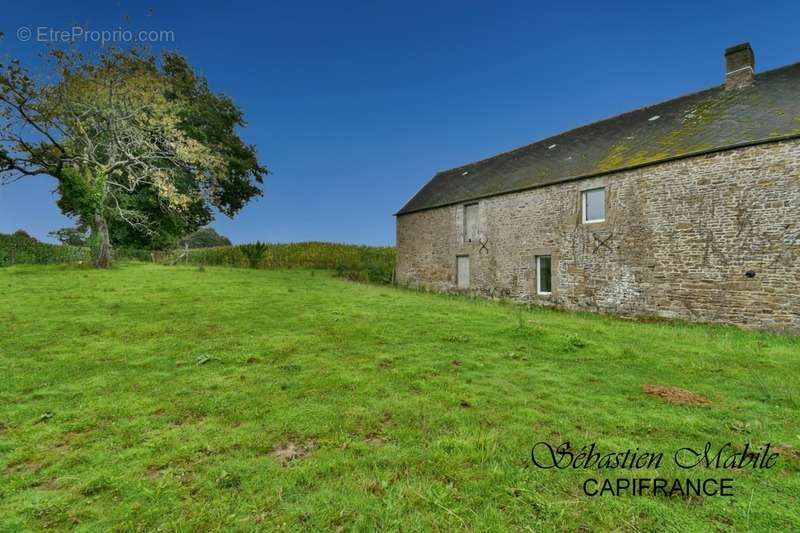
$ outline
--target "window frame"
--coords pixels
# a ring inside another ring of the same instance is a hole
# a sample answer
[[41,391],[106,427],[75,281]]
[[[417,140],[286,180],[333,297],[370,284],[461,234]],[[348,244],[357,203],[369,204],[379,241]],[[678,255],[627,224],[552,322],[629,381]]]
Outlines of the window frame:
[[[547,255],[544,254],[535,256],[536,274],[536,291],[537,295],[544,296],[548,296],[552,295],[553,287],[553,274],[552,267],[553,263],[552,259],[552,255]],[[550,281],[549,279],[550,290],[545,292],[541,290],[542,272],[540,260],[546,257],[550,263]]]
[[[462,236],[463,242],[473,242],[473,239],[477,241],[480,237],[480,213],[479,202],[463,203],[463,231]],[[470,237],[468,234],[468,220],[467,213],[468,209],[473,207],[475,208],[475,235]]]
[[[607,207],[606,203],[607,195],[607,191],[605,186],[602,186],[581,190],[581,218],[582,224],[602,223],[606,221],[607,213]],[[599,190],[603,191],[603,200],[602,204],[603,208],[603,218],[597,219],[587,219],[588,211],[588,193],[590,193]]]

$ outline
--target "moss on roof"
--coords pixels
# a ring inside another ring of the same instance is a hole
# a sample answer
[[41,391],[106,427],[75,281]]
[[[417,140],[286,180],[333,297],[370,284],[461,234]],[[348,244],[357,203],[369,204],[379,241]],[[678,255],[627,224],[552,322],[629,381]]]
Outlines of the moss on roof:
[[572,130],[514,150],[466,165],[438,173],[399,211],[398,215],[479,198],[615,171],[637,166],[745,144],[761,142],[800,134],[800,63],[758,74],[750,87],[732,90],[719,86],[624,114]]

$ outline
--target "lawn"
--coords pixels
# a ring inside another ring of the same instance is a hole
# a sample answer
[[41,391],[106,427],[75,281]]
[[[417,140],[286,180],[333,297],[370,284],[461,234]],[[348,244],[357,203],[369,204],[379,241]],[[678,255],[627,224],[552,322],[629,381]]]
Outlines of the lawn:
[[[126,264],[105,272],[66,266],[17,266],[0,270],[0,531],[77,528],[87,530],[268,530],[272,529],[417,530],[723,530],[784,531],[800,528],[800,341],[796,338],[717,327],[671,323],[644,323],[353,283],[319,270],[277,271]],[[663,451],[668,458],[678,447],[772,442],[783,452],[773,469],[681,470],[668,461],[658,468],[628,471],[544,470],[531,465],[530,450],[536,441],[570,442],[574,449],[594,442],[601,451],[632,449]],[[582,487],[588,477],[660,477],[670,478],[730,476],[734,479],[734,497],[585,496]],[[680,387],[709,399],[706,405],[677,405],[643,392],[643,385]]]

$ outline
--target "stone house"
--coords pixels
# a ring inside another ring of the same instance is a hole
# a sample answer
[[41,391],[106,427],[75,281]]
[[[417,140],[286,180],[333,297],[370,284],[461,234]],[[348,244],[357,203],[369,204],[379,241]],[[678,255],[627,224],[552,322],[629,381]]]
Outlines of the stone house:
[[509,297],[519,301],[635,316],[656,316],[706,322],[720,322],[800,333],[800,63],[755,75],[753,51],[748,43],[725,50],[725,84],[592,124],[464,166],[437,173],[397,214],[397,283],[441,291],[470,291],[481,295]]

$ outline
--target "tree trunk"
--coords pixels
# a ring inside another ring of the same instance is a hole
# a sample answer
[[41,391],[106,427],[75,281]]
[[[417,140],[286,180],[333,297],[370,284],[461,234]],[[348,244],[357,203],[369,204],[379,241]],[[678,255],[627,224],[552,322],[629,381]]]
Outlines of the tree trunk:
[[93,266],[96,268],[110,268],[112,259],[111,252],[111,246],[107,223],[103,215],[97,212],[94,219],[94,224],[92,228],[92,256]]

